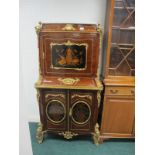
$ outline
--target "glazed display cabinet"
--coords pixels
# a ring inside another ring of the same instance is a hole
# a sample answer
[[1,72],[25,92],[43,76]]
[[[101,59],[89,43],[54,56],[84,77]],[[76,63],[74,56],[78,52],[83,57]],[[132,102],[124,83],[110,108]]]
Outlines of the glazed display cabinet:
[[100,45],[101,32],[100,28],[96,25],[85,24],[57,24],[41,23],[36,27],[36,31],[38,35],[39,58],[39,62],[40,72],[39,79],[36,83],[35,86],[37,90],[37,96],[39,104],[40,122],[38,127],[36,136],[39,143],[43,142],[44,134],[49,133],[56,134],[62,136],[67,139],[71,139],[75,136],[82,135],[93,135],[94,142],[98,145],[99,137],[99,126],[97,122],[98,110],[100,103],[101,96],[101,92],[103,88],[98,76],[97,72],[98,68],[98,60]]
[[104,41],[106,57],[106,64],[104,68],[103,85],[104,83],[105,88],[103,96],[104,99],[103,104],[102,118],[101,125],[101,141],[102,141],[108,138],[134,138],[135,134],[134,132],[135,110],[135,82],[134,84],[135,78],[134,79],[135,73],[135,0],[107,0],[107,10],[105,32],[105,37]]

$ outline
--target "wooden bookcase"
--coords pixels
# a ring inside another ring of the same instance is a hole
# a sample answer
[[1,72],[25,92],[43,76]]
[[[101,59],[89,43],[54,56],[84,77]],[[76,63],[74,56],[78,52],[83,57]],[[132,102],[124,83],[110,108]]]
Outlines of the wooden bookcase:
[[106,63],[104,69],[103,83],[105,87],[104,91],[102,116],[101,127],[101,141],[108,138],[133,138],[135,134],[134,132],[135,110],[135,95],[134,91],[135,83],[135,27],[135,0],[107,0],[107,10],[105,30],[104,38],[104,42],[106,57]]

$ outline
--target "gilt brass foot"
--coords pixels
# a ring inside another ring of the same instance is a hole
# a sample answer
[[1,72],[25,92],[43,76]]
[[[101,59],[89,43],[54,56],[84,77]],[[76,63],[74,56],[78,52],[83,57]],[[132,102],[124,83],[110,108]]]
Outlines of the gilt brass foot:
[[44,136],[44,132],[42,130],[42,124],[40,123],[38,123],[38,129],[37,127],[36,137],[39,144],[41,144],[43,141]]
[[93,135],[94,144],[99,145],[100,137],[99,125],[100,124],[96,123],[95,128]]

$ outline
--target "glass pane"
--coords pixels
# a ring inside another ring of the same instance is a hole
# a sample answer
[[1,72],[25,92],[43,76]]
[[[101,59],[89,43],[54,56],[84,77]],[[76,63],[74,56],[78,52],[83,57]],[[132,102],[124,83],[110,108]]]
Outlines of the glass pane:
[[135,68],[135,51],[134,47],[135,41],[135,10],[134,5],[135,1],[133,0],[115,0],[114,13],[113,19],[112,34],[111,43],[110,58],[109,71],[109,75],[118,76],[134,76]]
[[49,102],[46,109],[47,116],[49,120],[55,123],[59,123],[63,121],[65,117],[65,111],[64,104],[61,102],[57,100],[53,100]]
[[124,7],[124,5],[128,7],[135,7],[135,0],[115,0],[115,7]]
[[127,6],[131,7],[135,7],[135,0],[125,0],[127,5]]
[[123,1],[121,0],[115,0],[115,7],[123,7]]
[[111,59],[110,64],[110,68],[114,68],[117,67],[117,66],[121,61],[123,58],[123,56],[117,47],[112,47],[111,50],[111,56],[110,54]]
[[123,61],[118,68],[117,67],[116,74],[118,76],[122,76],[120,75],[124,76],[123,75],[125,76],[130,75],[130,68],[126,61]]
[[123,30],[117,29],[113,29],[112,32],[112,43],[125,44],[134,44],[135,42],[135,31],[134,30],[130,30],[122,29]]
[[84,101],[80,101],[76,102],[73,106],[72,113],[72,119],[75,123],[79,124],[83,124],[87,122],[89,120],[90,116],[90,108],[88,104]]
[[134,45],[124,45],[112,44],[110,56],[109,75],[110,73],[110,75],[119,76],[134,76],[135,64],[135,54]]
[[132,70],[131,72],[131,76],[135,76],[135,70]]
[[129,9],[119,8],[115,8],[114,10],[113,25],[114,26],[116,26],[122,28],[133,27],[135,24],[135,14],[134,9],[130,9],[129,7]]
[[135,69],[135,51],[130,52],[132,53],[127,57],[127,60],[129,64],[132,69]]

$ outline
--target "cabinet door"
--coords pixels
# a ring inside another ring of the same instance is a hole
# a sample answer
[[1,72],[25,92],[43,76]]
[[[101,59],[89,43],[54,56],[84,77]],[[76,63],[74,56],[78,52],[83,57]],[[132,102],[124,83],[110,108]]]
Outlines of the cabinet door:
[[106,136],[121,137],[124,135],[129,136],[129,137],[132,136],[133,127],[134,123],[134,115],[135,111],[134,100],[132,97],[122,96],[105,96],[104,105],[103,110],[104,110],[103,114],[102,123],[103,121],[101,130],[102,134]]
[[[95,118],[94,112],[97,108],[94,106],[98,104],[93,103],[94,99],[93,93],[81,92],[72,92],[70,98],[71,96],[70,110],[69,114],[70,126],[70,130],[75,132],[82,133],[89,133],[93,130],[92,125],[93,127],[93,120],[92,115]],[[97,115],[97,111],[96,111],[96,115]]]
[[66,93],[62,91],[55,91],[51,90],[53,91],[46,91],[44,96],[45,98],[45,107],[44,111],[45,109],[46,121],[47,129],[50,130],[58,132],[59,131],[66,130],[66,119],[67,115],[66,108],[67,110],[66,105]]

